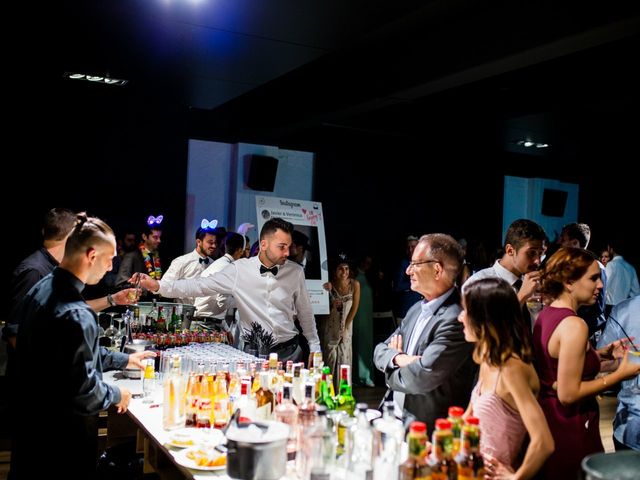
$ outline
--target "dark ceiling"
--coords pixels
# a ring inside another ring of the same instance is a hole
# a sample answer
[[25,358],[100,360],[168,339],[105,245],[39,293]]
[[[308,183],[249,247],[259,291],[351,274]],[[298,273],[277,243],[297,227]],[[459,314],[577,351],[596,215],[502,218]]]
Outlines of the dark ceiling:
[[99,95],[108,88],[121,88],[130,95],[143,95],[149,102],[166,103],[189,110],[190,136],[310,148],[347,137],[361,140],[418,138],[437,125],[458,126],[461,140],[469,129],[493,125],[506,149],[519,150],[512,142],[529,134],[557,149],[562,142],[581,142],[603,127],[635,120],[638,109],[640,6],[638,2],[516,1],[487,1],[461,0],[389,2],[382,0],[103,0],[65,1],[62,8],[51,12],[56,21],[49,23],[36,55],[48,63],[47,78],[61,79],[62,72],[74,71],[129,79],[125,87],[89,85]]

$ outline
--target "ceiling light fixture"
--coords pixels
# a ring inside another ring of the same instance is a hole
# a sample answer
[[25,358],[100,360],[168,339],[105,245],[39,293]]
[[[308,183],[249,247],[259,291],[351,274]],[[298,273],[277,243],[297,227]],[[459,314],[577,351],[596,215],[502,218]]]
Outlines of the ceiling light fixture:
[[129,80],[112,78],[108,76],[101,76],[84,74],[80,73],[70,72],[65,72],[62,77],[74,80],[86,80],[95,83],[101,83],[109,85],[123,86],[127,84]]
[[541,143],[532,141],[528,139],[524,140],[520,140],[513,142],[517,145],[527,148],[533,147],[538,148],[547,148],[551,146],[547,143]]

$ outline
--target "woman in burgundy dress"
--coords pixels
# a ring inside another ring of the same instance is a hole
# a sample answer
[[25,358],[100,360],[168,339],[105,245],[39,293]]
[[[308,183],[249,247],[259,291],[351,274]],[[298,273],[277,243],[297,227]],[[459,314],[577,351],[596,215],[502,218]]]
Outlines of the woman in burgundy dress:
[[[588,341],[588,328],[584,320],[575,314],[580,305],[592,305],[603,287],[598,264],[594,256],[585,250],[574,248],[561,248],[548,261],[540,278],[542,293],[551,303],[541,311],[534,328],[534,346],[538,373],[541,383],[539,400],[555,441],[555,450],[542,469],[544,478],[574,479],[578,477],[581,460],[588,454],[604,451],[599,432],[599,409],[595,396],[620,381],[640,373],[640,365],[628,362],[624,342],[620,339],[598,351],[594,350]],[[617,366],[616,370],[606,377],[594,378],[602,370],[609,370]]]

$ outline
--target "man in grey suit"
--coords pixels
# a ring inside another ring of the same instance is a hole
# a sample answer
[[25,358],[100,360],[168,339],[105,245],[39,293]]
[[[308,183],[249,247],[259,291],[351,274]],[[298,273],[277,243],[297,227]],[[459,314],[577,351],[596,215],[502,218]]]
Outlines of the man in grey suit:
[[477,371],[477,366],[472,359],[473,344],[465,341],[462,324],[457,319],[461,311],[459,294],[454,283],[463,263],[463,253],[455,238],[444,234],[429,234],[422,237],[414,251],[406,273],[410,276],[411,289],[423,295],[425,300],[418,302],[409,310],[400,327],[383,343],[378,344],[374,353],[374,361],[377,368],[384,372],[389,390],[386,395],[393,393],[397,413],[401,412],[406,424],[415,419],[426,422],[432,429],[436,418],[446,418],[449,405],[467,406]]

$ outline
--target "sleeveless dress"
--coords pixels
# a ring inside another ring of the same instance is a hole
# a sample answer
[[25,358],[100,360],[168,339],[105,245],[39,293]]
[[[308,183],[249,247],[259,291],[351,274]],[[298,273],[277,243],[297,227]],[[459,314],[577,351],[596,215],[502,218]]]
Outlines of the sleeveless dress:
[[521,459],[520,455],[523,443],[527,430],[518,411],[496,394],[496,390],[501,373],[500,370],[492,391],[481,394],[481,381],[479,380],[472,392],[471,400],[474,416],[480,419],[481,437],[480,453],[492,455],[504,464],[511,466],[515,471],[518,467]]
[[344,329],[345,321],[352,307],[354,286],[352,281],[350,280],[347,294],[342,295],[334,288],[330,291],[331,303],[330,315],[326,316],[324,320],[322,340],[323,343],[322,348],[324,360],[324,364],[329,366],[333,374],[334,382],[337,386],[339,382],[339,366],[342,364],[352,365],[352,333],[353,321],[348,327],[341,339],[340,331]]
[[[548,307],[543,308],[536,322],[533,335],[537,369],[541,385],[539,400],[555,442],[555,450],[546,462],[540,472],[544,478],[575,479],[581,470],[580,462],[587,455],[603,451],[599,428],[599,409],[595,396],[584,399],[572,405],[566,406],[561,404],[552,385],[557,379],[558,359],[552,358],[547,348],[550,337],[561,322],[569,316],[574,316],[575,312],[567,308]],[[593,380],[600,370],[599,356],[589,343],[585,356],[582,381]]]

